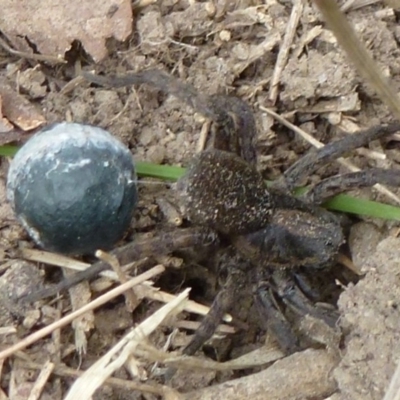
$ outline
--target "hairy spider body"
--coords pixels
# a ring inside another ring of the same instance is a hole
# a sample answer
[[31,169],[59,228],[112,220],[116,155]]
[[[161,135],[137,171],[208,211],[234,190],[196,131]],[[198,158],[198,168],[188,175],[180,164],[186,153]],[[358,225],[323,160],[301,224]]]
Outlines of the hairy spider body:
[[[319,167],[336,159],[345,153],[381,137],[399,131],[400,125],[396,124],[373,128],[330,144],[319,150],[313,150],[290,167],[281,179],[268,188],[256,168],[256,153],[254,141],[257,134],[254,118],[249,106],[239,98],[227,96],[209,96],[199,93],[192,87],[158,70],[150,70],[119,77],[103,77],[84,73],[84,77],[91,82],[115,87],[145,83],[176,96],[199,112],[212,119],[215,125],[212,147],[194,157],[185,175],[176,186],[184,214],[194,227],[166,234],[157,234],[146,243],[133,242],[113,252],[122,263],[149,255],[153,252],[168,253],[179,250],[180,246],[203,246],[216,243],[220,239],[224,246],[219,254],[220,261],[227,272],[226,283],[216,297],[209,312],[187,347],[182,351],[186,354],[193,354],[212,336],[223,315],[235,302],[245,285],[253,285],[256,305],[259,310],[261,324],[272,331],[282,348],[290,352],[298,349],[298,343],[289,323],[277,307],[272,294],[278,295],[287,306],[301,314],[310,314],[332,325],[336,322],[337,315],[317,307],[305,296],[296,283],[297,267],[321,268],[332,264],[344,239],[340,223],[335,215],[319,207],[325,199],[344,190],[381,183],[400,186],[400,174],[396,171],[372,169],[358,173],[352,173],[325,179],[298,198],[293,195],[293,189],[302,178],[316,171]],[[73,280],[30,296],[28,301],[50,295],[83,279],[89,279],[108,267],[100,261],[83,273],[78,273]]]
[[248,257],[254,264],[268,267],[323,266],[331,262],[344,240],[338,220],[332,213],[318,207],[313,207],[298,199],[273,188],[268,189],[262,177],[253,166],[229,152],[214,149],[200,153],[191,163],[184,177],[178,181],[177,187],[184,215],[196,225],[205,225],[231,237],[232,242],[243,256]]
[[296,267],[308,267],[319,268],[331,265],[344,241],[342,230],[339,222],[335,215],[323,209],[308,204],[279,189],[268,188],[259,172],[251,165],[232,153],[221,150],[211,149],[201,153],[194,158],[183,177],[178,181],[177,188],[183,213],[193,224],[210,227],[229,239],[231,245],[229,253],[225,253],[224,267],[231,275],[230,280],[214,301],[211,314],[206,318],[210,321],[210,327],[206,321],[202,330],[197,331],[194,339],[183,351],[187,354],[193,354],[213,332],[222,317],[237,296],[238,283],[260,281],[264,283],[255,288],[255,294],[260,298],[258,306],[268,310],[267,327],[275,333],[281,347],[290,353],[298,348],[297,339],[286,320],[280,314],[273,302],[261,293],[272,282],[273,290],[287,301],[289,306],[295,307],[305,314],[309,313],[333,325],[337,318],[324,315],[311,305],[310,301],[299,290],[293,289],[294,281],[291,273],[280,273],[279,269],[290,269]]

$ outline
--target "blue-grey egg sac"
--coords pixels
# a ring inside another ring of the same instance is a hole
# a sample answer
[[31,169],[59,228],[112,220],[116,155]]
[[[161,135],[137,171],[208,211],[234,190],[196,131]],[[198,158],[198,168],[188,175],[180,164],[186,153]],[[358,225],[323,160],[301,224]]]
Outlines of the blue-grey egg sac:
[[123,144],[106,131],[97,127],[73,123],[59,123],[48,127],[32,137],[18,152],[10,164],[7,183],[7,196],[17,217],[34,241],[44,249],[65,254],[92,254],[98,249],[108,250],[122,237],[130,223],[133,211],[137,203],[137,179],[132,154]]

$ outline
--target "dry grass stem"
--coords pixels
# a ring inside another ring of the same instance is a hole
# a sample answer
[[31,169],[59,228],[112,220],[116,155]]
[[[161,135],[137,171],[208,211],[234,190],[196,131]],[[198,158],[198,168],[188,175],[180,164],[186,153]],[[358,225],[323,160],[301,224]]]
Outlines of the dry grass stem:
[[[118,388],[134,390],[140,391],[145,393],[149,393],[162,396],[164,392],[164,387],[154,382],[150,384],[143,383],[136,381],[119,379],[119,378],[110,377],[106,379],[105,383]],[[83,375],[85,371],[81,371],[71,368],[59,365],[54,367],[53,374],[62,377],[77,378]],[[26,368],[37,369],[41,370],[43,364],[36,363],[28,360],[24,360],[24,364]]]
[[380,98],[391,110],[396,118],[400,121],[400,103],[398,95],[395,89],[383,75],[380,69],[371,56],[365,45],[359,40],[353,28],[344,15],[340,10],[339,6],[335,0],[313,0],[324,16],[328,24],[332,30],[340,46],[346,53],[348,57],[353,63],[357,70],[364,78],[367,83],[373,88]]
[[204,358],[200,358],[192,356],[182,356],[165,352],[143,343],[135,351],[135,355],[152,362],[161,362],[175,368],[192,369],[202,369],[218,371],[238,370],[262,366],[268,364],[284,357],[284,353],[280,350],[275,348],[268,348],[264,346],[237,358],[224,362],[219,362]]
[[60,56],[44,55],[42,54],[30,53],[16,50],[10,47],[4,39],[0,38],[0,46],[9,53],[20,58],[33,60],[41,62],[48,62],[52,64],[66,64],[67,62],[65,59]]
[[104,304],[123,293],[127,290],[141,282],[152,278],[160,273],[164,272],[165,268],[159,265],[142,274],[106,293],[80,309],[69,314],[57,321],[28,336],[17,343],[0,352],[0,360],[8,357],[15,353],[16,351],[21,350],[34,343],[40,339],[52,333],[56,329],[58,329],[72,322],[75,318]]
[[53,363],[49,361],[47,361],[42,367],[39,375],[29,395],[28,400],[39,400],[42,392],[47,382],[55,367]]
[[346,12],[362,8],[363,7],[370,5],[375,4],[381,1],[382,0],[349,0],[344,4],[340,8],[342,12]]
[[290,49],[292,45],[304,6],[305,0],[296,0],[293,5],[290,18],[288,22],[284,38],[281,46],[280,47],[277,59],[271,80],[270,86],[269,99],[274,105],[276,101],[278,94],[278,89],[282,72],[288,60]]
[[196,148],[196,153],[198,153],[204,150],[208,135],[211,124],[211,120],[206,120],[203,124],[200,133]]
[[[97,250],[95,254],[96,257],[110,265],[116,274],[118,278],[120,283],[123,284],[127,282],[129,278],[128,277],[121,268],[120,264],[117,258],[111,254],[108,253],[101,250]],[[128,312],[133,312],[140,303],[133,289],[133,288],[124,293],[126,305]]]
[[[79,271],[88,268],[91,264],[76,261],[68,257],[58,255],[53,253],[31,249],[22,249],[22,255],[25,259],[33,261],[41,262],[61,267],[70,268]],[[148,282],[143,282],[135,287],[135,292],[138,297],[142,298],[146,298],[166,303],[175,298],[176,296],[162,291],[155,288]],[[199,315],[205,315],[209,312],[209,307],[203,305],[190,300],[185,305],[185,311]],[[118,281],[117,275],[112,271],[104,271],[99,274],[114,281]],[[232,321],[232,316],[228,314],[224,314],[223,321],[228,323]],[[130,266],[136,263],[131,263],[126,266]],[[103,285],[101,290],[104,290]],[[121,268],[125,269],[125,266]]]
[[400,400],[400,363],[398,363],[395,373],[393,375],[388,389],[383,400]]
[[381,152],[372,150],[365,148],[358,148],[360,149],[356,149],[356,153],[363,156],[367,158],[378,160],[386,160],[387,158],[386,154],[385,154]]
[[4,327],[0,327],[0,335],[8,335],[17,333],[17,331],[15,327],[13,326],[8,326]]
[[[196,331],[199,327],[201,323],[197,321],[196,321],[183,320],[173,321],[172,325],[177,328],[182,328],[188,330]],[[229,325],[221,324],[217,326],[216,333],[219,334],[233,334],[235,333],[235,329],[231,326]]]
[[189,290],[188,288],[172,301],[166,304],[126,335],[110,350],[86,371],[72,386],[64,400],[74,400],[78,397],[83,400],[87,399],[91,399],[93,394],[104,382],[110,376],[126,362],[140,342],[153,332],[166,318],[180,311],[184,302],[187,301]]

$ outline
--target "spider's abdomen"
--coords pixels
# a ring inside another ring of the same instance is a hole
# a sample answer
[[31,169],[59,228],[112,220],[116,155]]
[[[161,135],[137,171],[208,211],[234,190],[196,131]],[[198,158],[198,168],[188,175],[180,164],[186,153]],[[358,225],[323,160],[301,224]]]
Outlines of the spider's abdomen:
[[314,213],[296,210],[275,210],[267,227],[253,233],[237,237],[234,242],[239,251],[245,256],[250,258],[254,263],[276,267],[289,267],[302,266],[323,267],[331,263],[338,252],[340,246],[345,240],[338,220],[334,215],[324,210],[318,210]]

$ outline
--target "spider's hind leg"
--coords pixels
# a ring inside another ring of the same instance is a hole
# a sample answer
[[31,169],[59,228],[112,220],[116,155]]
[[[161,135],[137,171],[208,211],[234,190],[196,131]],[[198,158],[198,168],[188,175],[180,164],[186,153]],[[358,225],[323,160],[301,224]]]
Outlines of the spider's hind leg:
[[373,186],[378,183],[386,185],[400,187],[400,170],[388,170],[376,168],[372,168],[362,171],[333,176],[323,180],[314,186],[307,192],[302,197],[306,202],[314,204],[320,204],[332,197],[343,192],[354,189]]
[[340,140],[328,144],[318,150],[311,150],[309,153],[302,157],[289,168],[285,172],[282,178],[275,182],[275,186],[279,188],[283,188],[291,192],[299,182],[305,177],[310,175],[322,166],[327,164],[333,161],[347,153],[355,149],[366,145],[373,140],[395,133],[400,130],[400,124],[396,122],[386,125],[376,126],[361,132],[349,135]]

